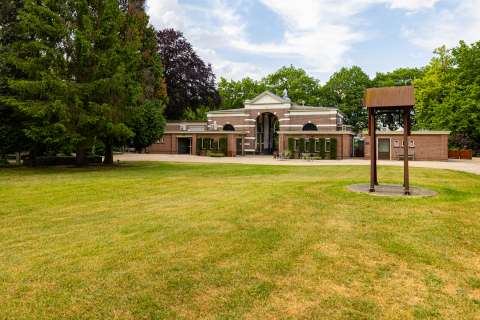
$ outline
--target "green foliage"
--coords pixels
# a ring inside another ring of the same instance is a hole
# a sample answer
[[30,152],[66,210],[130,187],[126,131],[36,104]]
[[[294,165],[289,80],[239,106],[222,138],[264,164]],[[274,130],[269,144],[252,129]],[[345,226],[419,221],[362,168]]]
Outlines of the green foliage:
[[308,152],[311,153],[315,153],[315,139],[313,138],[309,138],[309,145],[308,143],[309,148]]
[[329,147],[330,155],[330,159],[334,160],[337,159],[337,138],[330,138],[330,143]]
[[322,105],[325,107],[339,108],[345,115],[345,124],[352,125],[353,130],[356,134],[360,130],[367,127],[368,123],[368,117],[366,109],[363,108],[364,89],[371,87],[371,81],[368,75],[359,67],[354,66],[350,68],[343,67],[340,71],[334,73],[324,87],[322,87]]
[[198,156],[201,154],[202,146],[202,139],[201,137],[197,137],[196,140],[196,152]]
[[212,157],[225,157],[225,154],[221,153],[210,153],[209,156]]
[[218,90],[222,98],[222,102],[221,109],[235,109],[244,107],[244,101],[252,99],[266,90],[268,90],[264,83],[260,81],[254,80],[248,77],[238,81],[233,80],[229,81],[222,77],[218,85]]
[[322,160],[325,158],[319,157],[314,157],[315,160]]
[[0,157],[0,168],[3,168],[16,167],[16,164],[11,163],[5,158]]
[[289,99],[300,106],[304,100],[306,105],[313,106],[319,106],[321,101],[320,99],[320,87],[319,80],[307,75],[303,69],[299,68],[297,69],[292,65],[289,67],[283,67],[274,73],[267,76],[262,79],[262,83],[264,83],[270,91],[282,97],[284,89],[287,89]]
[[301,68],[297,69],[291,65],[290,67],[283,67],[272,74],[266,76],[260,81],[253,80],[248,77],[238,81],[231,80],[230,82],[223,77],[218,85],[218,89],[223,100],[221,109],[230,109],[243,108],[245,100],[250,100],[267,90],[282,97],[284,89],[287,89],[288,95],[292,102],[300,105],[304,100],[306,105],[315,106],[320,106],[320,85],[318,80],[307,75],[305,71]]
[[325,159],[325,138],[319,138],[319,154],[322,159]]
[[221,153],[222,153],[226,155],[227,153],[227,138],[225,137],[220,137],[219,142]]
[[[112,143],[112,139],[131,139],[135,134],[131,128],[142,115],[142,103],[155,97],[163,85],[159,78],[162,72],[161,62],[155,50],[156,44],[152,27],[148,27],[148,17],[145,13],[143,1],[123,1],[121,6],[118,2],[102,0],[94,4],[83,2],[41,1],[24,1],[24,6],[19,12],[18,30],[20,35],[11,44],[11,50],[2,57],[15,69],[10,72],[21,76],[11,77],[8,83],[10,94],[7,102],[21,114],[25,134],[30,139],[47,144],[71,143],[77,146],[77,158],[86,165],[85,148],[90,138],[95,137]],[[160,93],[158,99],[166,99]]]
[[212,149],[213,151],[217,151],[218,149],[218,142],[217,140],[213,140],[212,143]]
[[416,117],[421,129],[434,130],[448,130],[458,134],[463,134],[476,141],[480,141],[480,68],[478,67],[480,59],[480,41],[469,46],[460,40],[460,45],[448,50],[444,46],[433,51],[439,57],[433,57],[426,69],[425,76],[421,79],[415,81],[416,89],[416,109],[418,113]]
[[205,137],[204,140],[204,149],[209,150],[211,150],[210,146],[210,142],[211,138],[209,137]]
[[299,138],[299,153],[305,153],[305,138]]
[[289,137],[288,140],[288,148],[289,158],[292,159],[293,159],[294,153],[294,149],[295,139],[293,137]]
[[166,121],[163,115],[163,111],[164,107],[161,101],[157,99],[153,99],[142,104],[143,111],[139,121],[135,125],[133,129],[135,133],[135,137],[133,139],[133,143],[136,150],[141,150],[153,144],[158,140],[162,138]]
[[404,86],[411,86],[416,79],[422,79],[425,73],[425,68],[424,67],[420,68],[400,68],[390,72],[383,73],[377,72],[375,77],[372,81],[371,86],[375,88],[385,87]]

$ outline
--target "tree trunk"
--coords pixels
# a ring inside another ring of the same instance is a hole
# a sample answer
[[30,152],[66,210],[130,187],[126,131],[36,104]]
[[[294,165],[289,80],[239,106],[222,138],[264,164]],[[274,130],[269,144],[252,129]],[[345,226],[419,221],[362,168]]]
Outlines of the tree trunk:
[[111,138],[107,138],[105,142],[105,151],[104,164],[113,164],[113,146]]
[[30,150],[29,155],[29,167],[35,167],[36,165],[36,160],[37,146],[37,142],[35,142],[34,147]]
[[75,165],[80,167],[83,166],[89,166],[89,163],[87,157],[87,152],[85,146],[82,144],[77,144],[76,147],[76,154]]

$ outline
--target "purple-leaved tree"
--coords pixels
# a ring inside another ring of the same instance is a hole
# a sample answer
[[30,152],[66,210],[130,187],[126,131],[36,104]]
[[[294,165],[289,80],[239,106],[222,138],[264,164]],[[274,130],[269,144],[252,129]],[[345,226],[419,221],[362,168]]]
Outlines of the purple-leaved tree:
[[213,74],[211,64],[205,65],[204,61],[200,59],[190,44],[185,38],[181,32],[173,29],[165,29],[157,32],[156,38],[158,44],[157,49],[160,56],[161,56],[169,101],[163,114],[170,120],[177,119],[181,119],[184,114],[190,111],[196,114],[199,107],[206,107],[212,109],[216,109],[220,106],[222,101],[219,93],[215,87],[215,75]]

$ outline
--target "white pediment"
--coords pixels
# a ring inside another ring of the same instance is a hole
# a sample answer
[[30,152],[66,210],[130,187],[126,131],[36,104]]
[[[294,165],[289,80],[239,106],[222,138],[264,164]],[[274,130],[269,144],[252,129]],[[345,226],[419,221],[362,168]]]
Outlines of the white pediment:
[[281,104],[285,103],[285,102],[271,96],[267,94],[260,98],[252,102],[251,104],[277,104],[281,103]]

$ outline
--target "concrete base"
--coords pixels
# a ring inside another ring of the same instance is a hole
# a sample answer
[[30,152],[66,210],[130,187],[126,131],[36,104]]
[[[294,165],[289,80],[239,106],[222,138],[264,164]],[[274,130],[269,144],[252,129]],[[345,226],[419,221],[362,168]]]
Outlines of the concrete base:
[[349,190],[361,193],[365,193],[373,195],[384,196],[396,196],[412,198],[419,197],[429,197],[434,196],[438,193],[432,190],[424,188],[410,186],[410,194],[405,196],[404,192],[404,188],[402,185],[388,184],[380,184],[375,186],[375,192],[370,192],[370,183],[365,183],[363,184],[356,184],[348,186]]

